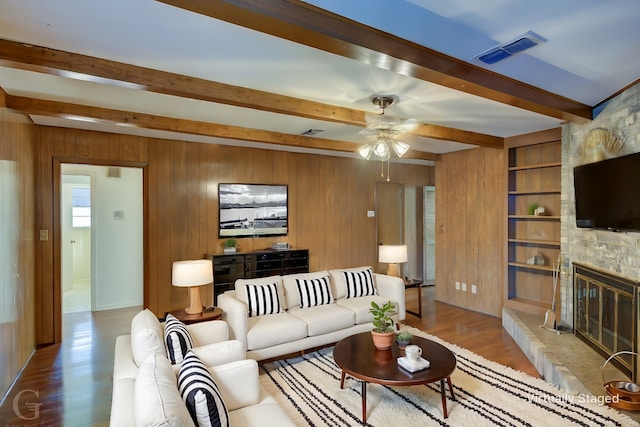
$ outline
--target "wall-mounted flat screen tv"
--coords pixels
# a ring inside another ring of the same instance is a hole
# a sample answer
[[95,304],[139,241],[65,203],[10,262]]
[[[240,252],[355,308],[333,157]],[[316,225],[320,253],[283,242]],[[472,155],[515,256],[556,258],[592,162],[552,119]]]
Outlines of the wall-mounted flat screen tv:
[[574,167],[574,179],[576,214],[576,226],[580,228],[586,228],[607,229],[615,231],[640,231],[640,153],[637,153]]
[[231,183],[219,183],[219,237],[230,238],[279,236],[288,235],[288,185],[243,184]]

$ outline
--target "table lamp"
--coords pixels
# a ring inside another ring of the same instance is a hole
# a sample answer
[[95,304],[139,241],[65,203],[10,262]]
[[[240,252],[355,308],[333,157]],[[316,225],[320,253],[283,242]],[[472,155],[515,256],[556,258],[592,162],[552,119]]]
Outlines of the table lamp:
[[177,261],[173,263],[172,272],[172,282],[173,286],[189,288],[189,306],[184,310],[188,314],[199,314],[203,312],[203,306],[201,300],[199,286],[211,283],[213,282],[213,270],[211,260],[193,260]]
[[407,253],[407,245],[379,245],[379,257],[378,261],[382,263],[387,263],[387,275],[398,277],[402,277],[401,276],[398,264],[401,263],[407,262],[408,258]]

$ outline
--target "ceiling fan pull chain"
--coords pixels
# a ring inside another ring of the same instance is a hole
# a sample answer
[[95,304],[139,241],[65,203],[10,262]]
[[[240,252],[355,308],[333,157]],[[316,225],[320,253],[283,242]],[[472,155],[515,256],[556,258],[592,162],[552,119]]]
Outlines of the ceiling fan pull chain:
[[387,160],[387,180],[385,181],[390,182],[390,162],[391,161]]

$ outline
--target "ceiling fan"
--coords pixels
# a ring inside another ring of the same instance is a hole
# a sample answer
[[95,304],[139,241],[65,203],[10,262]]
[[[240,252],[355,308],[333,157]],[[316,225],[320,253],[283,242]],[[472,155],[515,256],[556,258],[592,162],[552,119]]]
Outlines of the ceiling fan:
[[400,159],[410,148],[408,144],[397,139],[399,135],[415,130],[419,124],[415,119],[403,119],[393,116],[385,114],[385,109],[395,102],[397,98],[391,95],[373,95],[370,99],[373,104],[382,109],[380,114],[366,113],[365,118],[368,127],[360,131],[359,134],[365,135],[375,138],[374,142],[366,144],[359,148],[358,153],[367,160],[372,158],[383,161],[390,159],[392,150]]

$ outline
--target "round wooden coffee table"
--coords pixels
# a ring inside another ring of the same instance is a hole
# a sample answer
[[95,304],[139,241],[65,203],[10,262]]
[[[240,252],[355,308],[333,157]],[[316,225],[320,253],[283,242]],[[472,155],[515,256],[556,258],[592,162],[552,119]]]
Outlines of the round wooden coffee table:
[[447,381],[452,400],[456,401],[450,377],[456,366],[456,360],[454,354],[447,348],[433,341],[419,337],[414,336],[411,343],[420,346],[422,350],[422,357],[430,361],[430,367],[426,370],[410,373],[397,365],[397,358],[404,356],[404,351],[400,350],[395,342],[390,350],[383,351],[375,349],[370,332],[365,332],[344,338],[335,345],[333,353],[333,358],[342,371],[340,388],[343,388],[346,373],[361,380],[362,412],[362,422],[366,423],[366,383],[374,383],[395,386],[402,386],[421,385],[440,381],[440,387],[444,418],[448,417],[446,402],[446,393],[444,381]]

